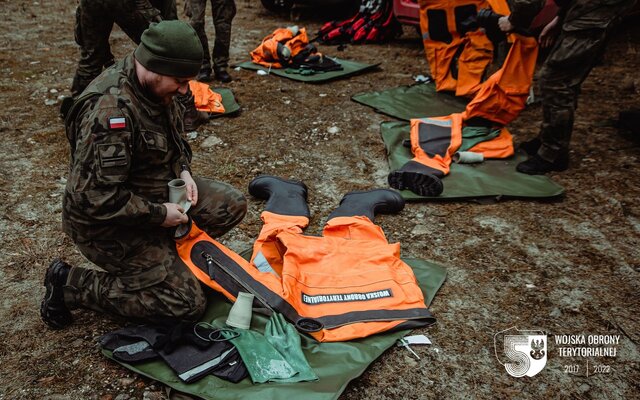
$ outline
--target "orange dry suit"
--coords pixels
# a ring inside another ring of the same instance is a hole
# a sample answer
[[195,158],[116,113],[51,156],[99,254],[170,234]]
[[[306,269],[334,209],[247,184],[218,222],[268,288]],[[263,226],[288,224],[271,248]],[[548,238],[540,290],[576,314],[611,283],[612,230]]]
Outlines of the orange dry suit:
[[[419,163],[426,167],[425,172],[440,177],[448,174],[453,155],[461,150],[484,154],[484,158],[505,158],[514,154],[513,141],[510,133],[504,126],[516,118],[525,106],[533,76],[538,47],[535,38],[513,34],[513,43],[502,67],[481,85],[476,95],[468,104],[464,112],[442,117],[411,119],[411,147],[414,157],[411,164]],[[483,125],[489,124],[484,130],[484,137],[478,134],[483,128],[475,125],[477,121],[483,121]]]
[[261,216],[264,225],[254,245],[251,263],[214,240],[194,225],[185,237],[177,240],[178,254],[200,281],[220,292],[233,302],[239,290],[253,293],[258,304],[281,313],[301,331],[309,334],[319,341],[344,341],[392,330],[410,329],[428,325],[435,321],[425,304],[423,294],[410,267],[400,259],[399,243],[389,244],[381,228],[365,216],[347,217],[335,217],[328,221],[320,238],[301,234],[309,221],[308,217],[282,215],[264,210]]
[[454,91],[457,96],[471,96],[478,90],[487,69],[493,58],[494,46],[485,33],[473,25],[474,19],[479,9],[491,7],[494,11],[503,13],[508,10],[505,0],[420,0],[420,24],[427,61],[438,91]]

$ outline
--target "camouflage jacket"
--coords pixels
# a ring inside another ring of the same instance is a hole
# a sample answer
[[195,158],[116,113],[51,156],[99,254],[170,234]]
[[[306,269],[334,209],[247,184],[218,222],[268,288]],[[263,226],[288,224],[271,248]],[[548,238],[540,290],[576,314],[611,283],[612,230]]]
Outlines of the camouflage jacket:
[[[632,8],[637,0],[555,0],[560,9],[559,14],[563,19],[562,29],[566,31],[574,31],[588,29],[605,29],[614,23]],[[547,0],[510,0],[509,2],[512,13],[509,18],[512,24],[520,28],[527,28],[544,5]]]
[[105,71],[95,79],[76,101],[65,120],[66,132],[71,147],[70,168],[63,203],[63,228],[74,240],[79,233],[84,237],[97,237],[114,225],[128,226],[132,229],[148,229],[162,224],[166,215],[166,208],[161,204],[168,200],[167,183],[178,176],[183,169],[188,169],[191,158],[191,150],[187,142],[182,138],[183,124],[183,106],[174,100],[170,105],[163,105],[150,99],[137,80],[133,55],[131,54]]

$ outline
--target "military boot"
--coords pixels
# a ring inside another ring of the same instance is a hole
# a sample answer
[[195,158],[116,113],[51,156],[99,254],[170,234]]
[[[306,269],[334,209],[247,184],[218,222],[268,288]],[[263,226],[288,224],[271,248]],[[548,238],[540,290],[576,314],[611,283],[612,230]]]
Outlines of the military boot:
[[215,67],[214,70],[214,75],[215,79],[220,81],[224,83],[228,83],[232,81],[233,79],[231,76],[224,67]]
[[531,175],[542,175],[554,171],[560,172],[564,171],[568,168],[569,160],[568,155],[561,156],[554,162],[547,161],[536,154],[527,160],[520,163],[516,166],[516,170],[519,172]]
[[540,139],[536,137],[536,138],[523,142],[519,145],[519,149],[521,149],[525,151],[527,155],[532,156],[536,154],[542,145],[542,143],[541,139]]
[[260,199],[267,200],[264,210],[280,215],[297,216],[304,216],[310,219],[310,212],[307,203],[307,187],[303,182],[283,179],[274,176],[264,175],[253,179],[249,185],[249,193],[253,196]]
[[65,303],[64,298],[63,288],[66,283],[71,266],[59,259],[55,259],[48,268],[45,275],[44,284],[46,292],[41,304],[40,312],[42,320],[52,329],[60,329],[64,328],[72,323],[73,319],[71,314]]
[[329,220],[336,217],[367,216],[372,222],[377,214],[394,214],[400,212],[404,207],[405,201],[401,195],[396,191],[389,189],[376,189],[368,191],[355,191],[347,193],[342,199],[338,208],[329,215]]
[[212,71],[212,70],[210,66],[203,66],[196,77],[196,80],[202,82],[209,82],[213,79],[211,77]]

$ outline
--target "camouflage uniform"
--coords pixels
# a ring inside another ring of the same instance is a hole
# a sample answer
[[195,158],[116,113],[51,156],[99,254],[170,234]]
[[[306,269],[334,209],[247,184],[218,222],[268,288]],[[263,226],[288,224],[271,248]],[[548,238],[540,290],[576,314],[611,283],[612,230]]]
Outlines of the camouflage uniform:
[[88,85],[91,81],[101,73],[103,69],[114,63],[114,57],[110,50],[109,39],[114,22],[136,43],[140,42],[141,35],[151,22],[163,19],[177,19],[176,0],[80,0],[76,13],[75,39],[81,50],[81,55],[72,85],[71,92],[74,97],[80,94]]
[[[542,144],[538,154],[543,160],[556,163],[559,159],[568,157],[569,146],[574,120],[574,116],[581,85],[604,52],[607,38],[611,29],[633,6],[636,0],[555,0],[561,8],[560,13],[562,19],[562,30],[543,65],[539,73],[539,80],[543,110],[543,120],[540,133]],[[510,22],[517,27],[527,27],[535,16],[535,11],[542,7],[544,0],[527,1],[523,0],[513,0]]]
[[[94,80],[75,103],[66,120],[66,128],[71,146],[70,172],[63,202],[63,228],[86,257],[107,272],[75,267],[71,269],[64,291],[65,302],[69,308],[82,307],[117,315],[157,322],[172,318],[197,318],[205,307],[205,298],[199,283],[177,256],[175,244],[171,238],[170,229],[161,227],[166,215],[166,208],[161,204],[168,201],[167,183],[189,168],[191,153],[188,143],[182,138],[182,108],[176,100],[166,107],[148,99],[137,80],[133,55],[129,55]],[[198,224],[213,237],[222,235],[242,220],[246,211],[246,201],[242,193],[228,185],[208,179],[194,178],[198,187],[198,202],[188,213]],[[113,123],[124,117],[124,127]]]
[[209,47],[208,40],[205,29],[205,16],[207,0],[187,0],[185,6],[186,13],[190,20],[191,25],[197,33],[203,46],[204,53],[203,68],[211,68],[211,62],[213,59],[213,68],[228,68],[232,21],[236,13],[236,5],[234,0],[211,0],[212,15],[215,31],[215,41],[211,56],[209,53]]

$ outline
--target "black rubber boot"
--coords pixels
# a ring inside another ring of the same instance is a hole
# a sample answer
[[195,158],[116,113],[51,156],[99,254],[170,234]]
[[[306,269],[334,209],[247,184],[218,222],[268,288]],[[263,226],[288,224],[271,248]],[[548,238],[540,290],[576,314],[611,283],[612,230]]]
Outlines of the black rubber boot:
[[396,191],[389,189],[376,189],[368,191],[356,191],[347,193],[342,199],[338,208],[329,215],[329,220],[336,217],[367,216],[372,222],[377,214],[394,214],[400,212],[404,207],[405,201],[401,195]]
[[437,196],[441,194],[443,190],[443,185],[441,179],[435,173],[442,174],[442,172],[426,166],[414,161],[408,161],[401,169],[391,172],[388,177],[388,182],[391,187],[399,190],[403,190],[407,189],[421,196]]
[[307,203],[307,188],[305,184],[299,181],[292,181],[268,175],[264,175],[253,179],[249,185],[249,193],[253,196],[260,199],[267,200],[264,210],[280,215],[297,216],[304,216],[310,219],[310,212]]
[[73,319],[71,314],[65,303],[64,298],[63,288],[66,283],[71,266],[59,259],[55,259],[48,268],[45,275],[44,284],[46,292],[41,304],[40,312],[42,320],[52,329],[60,329],[64,328],[72,323]]

